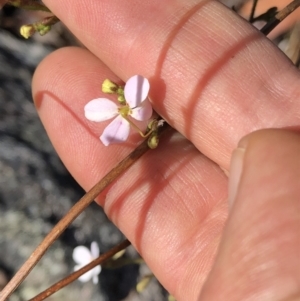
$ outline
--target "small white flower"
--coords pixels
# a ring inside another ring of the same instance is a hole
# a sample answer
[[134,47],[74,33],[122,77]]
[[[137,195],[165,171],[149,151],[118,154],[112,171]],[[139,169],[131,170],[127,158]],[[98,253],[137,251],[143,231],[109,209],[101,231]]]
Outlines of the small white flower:
[[[73,251],[72,257],[76,264],[74,267],[75,272],[76,271],[88,264],[99,256],[100,251],[97,242],[93,241],[91,244],[91,248],[90,251],[87,247],[83,246],[77,246]],[[99,275],[101,271],[101,267],[102,266],[98,265],[78,278],[79,281],[83,282],[87,282],[91,279],[92,279],[94,284],[98,284],[98,275]]]
[[85,105],[85,116],[89,121],[99,122],[114,118],[114,120],[104,129],[103,133],[100,137],[100,139],[105,146],[107,146],[112,143],[118,143],[126,141],[129,135],[130,129],[130,124],[127,119],[131,117],[137,120],[142,121],[148,120],[152,114],[152,107],[148,98],[148,94],[150,87],[149,81],[145,78],[139,75],[135,75],[126,82],[124,89],[124,95],[126,103],[124,106],[119,106],[110,100],[105,98],[99,98],[92,100]]

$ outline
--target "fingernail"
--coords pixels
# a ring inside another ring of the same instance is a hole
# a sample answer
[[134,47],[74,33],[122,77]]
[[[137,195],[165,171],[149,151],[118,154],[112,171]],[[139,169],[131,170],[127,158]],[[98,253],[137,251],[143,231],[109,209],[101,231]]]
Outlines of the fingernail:
[[233,152],[231,159],[230,169],[229,174],[228,200],[229,204],[229,208],[231,208],[235,200],[237,193],[239,185],[243,167],[245,148],[236,148]]

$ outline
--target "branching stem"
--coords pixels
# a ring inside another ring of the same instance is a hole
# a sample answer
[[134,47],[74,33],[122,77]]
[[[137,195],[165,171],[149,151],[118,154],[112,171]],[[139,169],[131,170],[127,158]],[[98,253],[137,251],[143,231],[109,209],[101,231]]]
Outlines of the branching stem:
[[253,23],[254,19],[255,12],[258,1],[259,0],[253,0],[253,3],[249,19],[250,24],[251,23]]
[[295,10],[300,6],[300,0],[295,0],[293,1],[283,9],[276,14],[260,31],[265,35],[267,35],[282,21],[288,16]]
[[[22,282],[37,263],[51,245],[72,222],[95,198],[119,176],[133,164],[144,154],[148,151],[147,141],[145,141],[115,167],[87,193],[83,196],[57,224],[45,238],[6,286],[0,293],[0,301],[5,301]],[[260,31],[267,36],[277,25],[297,8],[300,6],[300,0],[295,0],[286,7],[276,14],[274,18],[269,21]],[[53,287],[58,288],[55,291],[71,282],[90,269],[102,262],[104,254],[80,270],[72,274],[63,280],[61,284],[56,284],[44,292],[45,296],[49,296],[49,291],[54,290]],[[161,127],[158,134],[162,133],[164,131],[170,126],[165,125]],[[36,297],[31,301],[43,300]],[[126,245],[128,241],[122,242]],[[131,125],[137,128],[132,122]]]
[[130,120],[127,116],[123,116],[123,118],[127,121],[128,121],[129,124],[139,133],[141,137],[146,138],[150,136],[150,135],[153,131],[153,129],[149,129],[151,130],[149,131],[148,132],[144,134],[136,124]]
[[8,0],[7,3],[9,5],[21,8],[27,10],[31,10],[48,12],[51,13],[51,12],[46,6],[35,1],[29,0]]
[[101,264],[107,260],[120,251],[124,249],[130,245],[130,243],[127,239],[117,245],[107,252],[103,254],[82,268],[74,272],[50,287],[33,298],[28,301],[41,301],[45,299],[61,289],[69,284],[74,281],[82,275],[88,271],[92,269],[98,265]]
[[[30,272],[52,244],[62,233],[95,198],[117,178],[140,158],[144,154],[149,150],[149,149],[146,139],[133,151],[107,174],[89,191],[73,206],[70,210],[54,227],[41,243],[33,252],[27,260],[21,267],[15,275],[0,293],[0,301],[5,301],[22,282]],[[158,134],[158,136],[170,128],[165,122],[164,126],[160,127]]]

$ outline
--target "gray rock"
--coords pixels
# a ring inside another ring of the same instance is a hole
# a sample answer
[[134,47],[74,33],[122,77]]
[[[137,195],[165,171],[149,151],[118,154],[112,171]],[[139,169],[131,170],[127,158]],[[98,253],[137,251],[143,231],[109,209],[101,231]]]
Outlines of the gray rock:
[[[31,96],[31,79],[35,68],[42,58],[51,52],[54,48],[32,40],[25,40],[19,39],[4,30],[0,29],[0,209],[0,283],[1,287],[13,275],[50,230],[84,193],[62,164],[53,148],[37,115]],[[89,246],[91,241],[98,241],[101,253],[107,250],[123,239],[123,235],[107,218],[102,209],[97,204],[93,204],[85,210],[48,251],[42,260],[34,269],[26,280],[10,299],[14,301],[27,300],[65,276],[73,270],[72,250],[78,245],[84,245]],[[129,300],[134,291],[139,272],[139,266],[130,265],[120,269],[112,270],[102,269],[99,284],[95,286],[92,282],[83,284],[77,281],[70,285],[51,297],[51,301],[62,300],[106,300],[115,301],[124,299]],[[155,284],[150,293],[151,297],[144,297],[140,300],[165,300],[164,294],[159,284]],[[138,256],[133,250],[128,256]]]

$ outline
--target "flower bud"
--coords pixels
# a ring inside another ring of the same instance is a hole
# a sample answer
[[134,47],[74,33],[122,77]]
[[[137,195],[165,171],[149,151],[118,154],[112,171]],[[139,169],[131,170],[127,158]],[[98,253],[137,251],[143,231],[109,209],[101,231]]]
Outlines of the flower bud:
[[124,248],[123,250],[122,250],[118,252],[114,255],[113,255],[111,259],[114,260],[116,260],[122,257],[126,251]]
[[124,95],[119,95],[117,99],[120,104],[124,106],[125,104],[126,106],[126,101]]
[[148,139],[148,146],[150,149],[154,149],[158,146],[159,140],[157,133],[157,131],[155,131],[152,133],[151,134]]
[[48,33],[51,29],[51,25],[39,24],[37,24],[37,28],[36,28],[40,35],[42,36]]
[[34,27],[30,24],[29,25],[25,25],[21,26],[20,30],[20,34],[26,39],[27,39],[33,35],[36,31]]
[[146,287],[147,287],[150,282],[150,281],[153,277],[153,275],[148,275],[144,276],[137,284],[136,287],[137,292],[139,293],[143,292]]
[[113,94],[116,93],[119,87],[118,85],[108,79],[105,79],[102,84],[102,92],[109,94]]
[[147,126],[147,132],[151,130],[152,130],[152,131],[157,129],[157,119],[153,119],[151,120],[150,120]]

